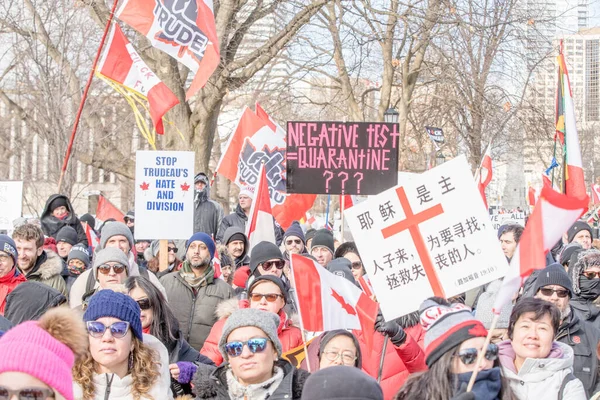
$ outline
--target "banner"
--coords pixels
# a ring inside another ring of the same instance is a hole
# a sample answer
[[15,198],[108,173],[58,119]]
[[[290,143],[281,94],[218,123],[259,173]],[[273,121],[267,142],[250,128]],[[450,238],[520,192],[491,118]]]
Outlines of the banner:
[[525,212],[511,212],[513,213],[496,214],[490,215],[490,219],[492,224],[492,228],[497,232],[501,225],[509,224],[517,224],[523,227],[525,226],[525,222],[526,216]]
[[348,122],[290,121],[287,125],[287,193],[293,193],[373,195],[397,185],[398,148],[399,138],[398,124],[391,123],[369,122],[358,123]]
[[395,187],[352,207],[344,213],[386,321],[405,315],[418,309],[422,301],[432,296],[448,298],[472,289],[504,276],[507,269],[507,263],[489,219],[488,212],[484,205],[465,157],[460,156],[420,175],[400,186]]
[[428,127],[426,126],[425,128],[428,135],[431,140],[436,143],[444,143],[444,137],[443,130],[440,128],[432,127]]
[[0,231],[10,232],[14,229],[13,225],[13,221],[21,217],[22,213],[23,189],[23,181],[0,181]]
[[136,151],[135,207],[136,214],[135,239],[188,239],[193,233],[194,209],[194,152],[172,151]]

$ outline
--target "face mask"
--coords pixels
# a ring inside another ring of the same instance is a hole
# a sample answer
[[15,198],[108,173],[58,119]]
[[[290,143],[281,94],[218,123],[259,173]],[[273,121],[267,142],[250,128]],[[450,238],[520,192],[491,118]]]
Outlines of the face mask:
[[[502,386],[500,366],[489,369],[480,371],[477,376],[472,391],[475,395],[475,399],[488,400],[497,400]],[[456,393],[454,393],[455,396],[465,392],[472,374],[472,372],[468,372],[455,375],[457,377],[458,389]]]
[[582,275],[580,278],[580,288],[581,290],[580,297],[587,300],[594,300],[600,296],[600,279],[593,279],[591,280],[586,277]]

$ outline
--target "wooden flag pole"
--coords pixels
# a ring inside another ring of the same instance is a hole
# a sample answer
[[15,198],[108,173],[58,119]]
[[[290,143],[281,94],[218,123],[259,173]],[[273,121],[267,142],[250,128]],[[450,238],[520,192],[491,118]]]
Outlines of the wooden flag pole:
[[163,271],[167,270],[169,265],[168,262],[168,240],[164,239],[163,239],[159,241],[159,271]]
[[474,385],[479,369],[491,340],[492,334],[496,326],[500,316],[500,314],[494,314],[494,316],[487,336],[481,351],[479,352],[475,366],[467,388],[467,392],[471,391]]
[[311,373],[310,359],[306,343],[306,339],[305,332],[300,305],[300,302],[296,290],[293,268],[293,256],[290,256],[289,269],[290,267],[290,283],[293,290],[298,311],[299,321],[304,350],[305,354],[305,358],[308,372]]

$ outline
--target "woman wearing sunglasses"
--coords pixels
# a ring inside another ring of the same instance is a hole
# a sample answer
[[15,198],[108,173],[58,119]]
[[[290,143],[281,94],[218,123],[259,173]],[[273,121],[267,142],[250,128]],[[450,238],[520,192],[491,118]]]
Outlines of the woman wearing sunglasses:
[[597,304],[600,296],[600,251],[595,249],[590,249],[577,252],[573,255],[569,264],[569,275],[571,279],[573,287],[573,296],[570,303],[573,308],[578,311],[580,316],[597,328],[600,328],[600,308]]
[[[456,303],[451,304],[444,299],[433,297],[423,302],[420,308],[421,323],[426,331],[424,344],[428,371],[412,375],[394,398],[417,400],[425,399],[448,400],[463,395],[474,370],[477,357],[482,350],[487,332],[481,322],[473,318],[469,307]],[[515,398],[502,374],[498,359],[498,346],[489,344],[472,390],[476,400],[511,400]],[[533,398],[537,400],[545,397]]]
[[71,371],[75,358],[86,352],[87,342],[84,324],[77,312],[66,308],[51,309],[37,321],[30,321],[20,324],[6,332],[0,339],[0,400],[57,400],[61,399],[74,400]]
[[500,359],[504,373],[515,395],[520,399],[537,399],[554,400],[558,399],[573,400],[583,400],[587,398],[583,384],[572,374],[573,360],[574,353],[571,347],[565,344],[553,341],[560,324],[560,312],[556,306],[544,300],[536,298],[522,298],[514,307],[510,318],[508,332],[510,340],[501,342],[498,346]]
[[366,275],[366,271],[363,265],[356,246],[354,242],[345,242],[340,245],[336,250],[334,255],[334,259],[338,258],[343,257],[347,259],[351,262],[352,273],[357,283],[361,276]]
[[90,351],[77,361],[73,369],[75,399],[95,400],[171,399],[169,366],[164,362],[168,357],[163,346],[151,335],[143,335],[140,317],[140,307],[131,297],[106,289],[98,292],[91,298],[83,318],[87,327]]
[[191,394],[190,381],[196,369],[196,362],[212,364],[212,361],[190,346],[181,333],[178,322],[161,292],[147,279],[139,276],[127,278],[125,285],[128,294],[139,306],[141,310],[140,318],[143,332],[152,335],[165,345],[169,355],[169,369],[171,373],[171,389],[175,395]]
[[270,312],[279,315],[279,320],[277,330],[277,334],[284,352],[299,346],[303,343],[300,329],[295,326],[284,310],[287,299],[285,285],[281,279],[273,275],[262,275],[252,281],[248,290],[248,300],[240,300],[234,299],[223,302],[219,305],[216,312],[219,319],[213,326],[210,333],[201,350],[201,353],[211,359],[215,364],[219,365],[224,361],[218,345],[227,318],[234,312],[237,307],[242,308],[252,308]]
[[151,244],[144,252],[144,256],[147,261],[147,268],[156,274],[159,278],[171,272],[179,270],[181,267],[182,261],[176,257],[179,250],[174,241],[168,241],[167,249],[168,255],[168,268],[163,271],[159,271],[160,257],[160,253],[159,249],[160,245],[160,240],[154,240]]
[[280,320],[278,316],[266,311],[255,309],[241,309],[234,312],[227,320],[223,328],[223,334],[219,342],[219,349],[226,363],[216,368],[204,365],[199,366],[193,382],[197,399],[240,399],[254,400],[263,399],[300,399],[304,382],[309,374],[302,370],[297,370],[287,361],[281,358],[282,347],[277,334],[277,330]]

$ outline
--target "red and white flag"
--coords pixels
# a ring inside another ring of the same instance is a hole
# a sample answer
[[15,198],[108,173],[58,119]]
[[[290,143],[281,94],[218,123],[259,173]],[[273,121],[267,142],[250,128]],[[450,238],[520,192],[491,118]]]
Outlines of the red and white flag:
[[96,72],[132,91],[136,92],[148,99],[150,116],[157,133],[164,134],[162,118],[166,112],[180,102],[171,91],[152,71],[145,63],[120,29],[119,25],[114,23],[106,46]]
[[162,0],[125,0],[117,12],[117,17],[143,35],[147,37],[153,47],[163,51],[190,69],[194,76],[191,85],[185,94],[188,101],[200,89],[204,86],[220,62],[219,47],[213,9],[213,0],[203,0],[170,1]]
[[260,167],[264,163],[269,186],[273,216],[285,230],[296,220],[301,220],[312,206],[317,195],[292,194],[288,195],[286,191],[286,164],[285,160],[286,148],[286,137],[285,132],[275,124],[262,108],[257,108],[260,117],[246,106],[235,129],[217,166],[216,171],[240,187],[254,187],[258,181]]
[[598,205],[596,204],[600,203],[600,184],[593,184],[591,185],[592,203],[594,205]]
[[531,206],[535,206],[536,202],[536,190],[530,185],[528,189],[528,205]]
[[524,230],[501,287],[496,297],[493,309],[494,313],[499,314],[503,307],[511,302],[513,297],[518,291],[525,279],[536,269],[543,269],[546,265],[546,254],[581,215],[586,211],[589,199],[587,195],[583,197],[576,197],[565,195],[555,191],[549,185],[544,185],[537,202]]
[[487,186],[488,186],[492,179],[493,174],[492,169],[491,146],[491,142],[487,148],[482,160],[477,177],[476,181],[486,209],[488,209],[488,205],[487,198],[485,192]]
[[275,233],[269,193],[269,188],[265,172],[264,165],[261,165],[259,172],[259,181],[256,187],[255,194],[246,226],[246,235],[249,241],[249,247],[248,254],[250,254],[254,246],[262,241],[267,241],[272,243],[276,243],[275,238]]
[[111,218],[115,219],[117,221],[122,222],[124,218],[124,213],[115,206],[107,199],[103,195],[99,195],[98,203],[96,213],[96,218],[102,221],[105,221]]
[[96,234],[89,224],[86,223],[86,229],[85,227],[86,232],[86,236],[88,241],[89,246],[91,246],[92,250],[93,253],[95,249],[99,244],[99,240]]
[[344,211],[350,208],[356,203],[353,195],[340,195],[340,208]]
[[378,304],[367,296],[364,292],[346,278],[333,274],[312,260],[297,254],[291,254],[291,269],[293,273],[295,291],[298,297],[298,303],[304,330],[318,332],[336,329],[350,329],[363,330],[367,332],[373,332],[375,319],[378,311]]
[[361,287],[363,291],[367,296],[372,297],[374,293],[371,283],[367,275],[365,275],[367,274],[363,275],[359,278],[358,282]]

